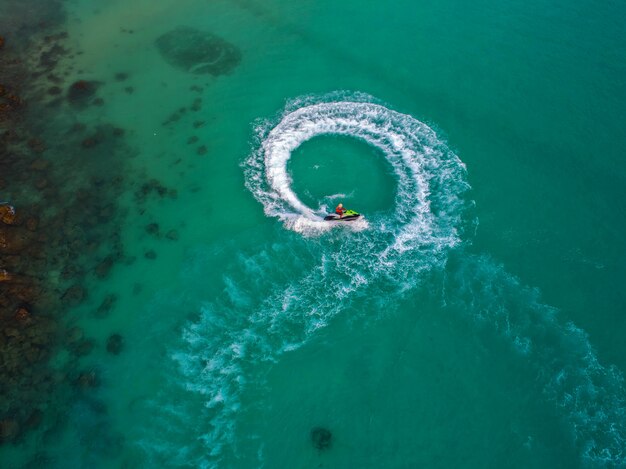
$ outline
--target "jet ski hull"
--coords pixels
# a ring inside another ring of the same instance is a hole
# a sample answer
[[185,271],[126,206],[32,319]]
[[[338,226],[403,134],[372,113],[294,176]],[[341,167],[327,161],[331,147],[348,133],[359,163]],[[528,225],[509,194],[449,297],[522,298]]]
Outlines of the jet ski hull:
[[326,221],[333,221],[342,222],[353,221],[358,219],[361,218],[361,214],[345,215],[342,217],[336,214],[330,214],[323,219]]

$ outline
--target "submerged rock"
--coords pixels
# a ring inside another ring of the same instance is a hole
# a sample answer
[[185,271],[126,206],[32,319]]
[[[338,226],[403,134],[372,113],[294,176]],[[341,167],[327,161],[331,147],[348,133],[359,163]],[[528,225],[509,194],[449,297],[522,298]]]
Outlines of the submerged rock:
[[5,252],[11,254],[16,254],[26,249],[30,244],[33,237],[31,232],[20,230],[15,227],[8,227],[5,230],[0,224],[0,252]]
[[177,231],[172,229],[173,230],[169,230],[166,234],[165,237],[170,240],[175,241],[179,239],[179,236]]
[[18,435],[20,430],[19,425],[17,421],[13,419],[5,419],[0,422],[0,442],[13,441]]
[[78,108],[85,107],[91,103],[91,99],[95,96],[99,83],[95,81],[80,80],[73,83],[68,89],[67,98],[71,105]]
[[117,295],[113,294],[108,294],[103,300],[96,311],[96,317],[104,317],[108,315],[113,307],[117,300]]
[[209,74],[216,76],[229,73],[241,62],[241,53],[237,47],[214,34],[187,27],[182,26],[160,36],[155,42],[157,48],[166,61],[173,66],[195,74]]
[[159,234],[159,225],[156,223],[150,223],[145,228],[147,233],[151,235],[158,236]]
[[17,309],[14,315],[14,319],[20,323],[24,324],[28,324],[32,321],[31,314],[26,308],[22,306]]
[[107,277],[109,273],[115,262],[115,259],[113,255],[108,255],[97,265],[94,272],[97,277],[101,279]]
[[106,348],[108,352],[114,355],[118,355],[122,351],[124,343],[123,338],[120,334],[113,334],[107,339]]
[[10,225],[15,224],[16,220],[16,212],[13,206],[6,204],[0,204],[0,221],[5,224]]
[[95,371],[86,371],[79,374],[78,378],[75,380],[75,384],[78,388],[83,389],[95,388],[99,385],[99,381],[97,375]]
[[49,161],[43,158],[38,158],[31,163],[30,168],[34,170],[35,171],[44,171],[48,169],[50,165]]
[[321,450],[325,450],[330,448],[332,441],[332,434],[328,429],[320,427],[316,427],[311,430],[311,439],[313,444],[316,449]]
[[95,345],[94,341],[90,339],[82,339],[71,345],[70,349],[74,355],[79,357],[88,355],[92,352]]
[[77,327],[73,327],[67,331],[66,335],[66,339],[67,343],[72,344],[76,343],[84,338],[84,334],[81,328]]
[[73,285],[66,290],[61,299],[66,303],[72,305],[76,305],[80,303],[85,299],[86,295],[86,290],[79,285]]

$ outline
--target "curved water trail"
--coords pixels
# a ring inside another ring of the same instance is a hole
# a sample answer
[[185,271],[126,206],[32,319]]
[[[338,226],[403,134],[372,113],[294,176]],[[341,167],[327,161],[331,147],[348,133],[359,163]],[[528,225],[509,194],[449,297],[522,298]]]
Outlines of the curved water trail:
[[[471,223],[464,217],[471,202],[464,197],[468,188],[464,164],[427,125],[408,115],[396,112],[367,95],[339,93],[322,97],[306,97],[291,101],[277,118],[257,122],[254,149],[243,164],[247,188],[262,205],[267,216],[278,218],[287,230],[280,234],[275,244],[255,254],[237,256],[223,271],[224,295],[204,305],[200,318],[184,330],[185,348],[172,354],[184,377],[186,389],[202,399],[208,428],[203,429],[197,443],[202,449],[186,447],[171,449],[178,456],[168,458],[172,464],[193,462],[200,467],[218,467],[223,461],[237,461],[237,418],[246,404],[241,400],[247,388],[261,389],[266,371],[284,353],[297,348],[355,300],[366,295],[382,306],[394,303],[400,294],[417,286],[427,272],[437,269],[444,271],[450,250],[462,253],[461,239]],[[460,263],[447,285],[447,299],[497,328],[537,366],[547,397],[562,407],[584,460],[590,465],[624,465],[625,420],[621,375],[614,369],[601,367],[584,333],[570,324],[560,324],[551,308],[544,306],[492,261],[476,261],[461,254],[468,261]],[[292,190],[287,164],[295,148],[313,137],[330,134],[355,137],[379,149],[393,168],[398,186],[393,215],[369,219],[362,224],[332,225],[322,221],[322,207],[306,206]],[[171,419],[179,418],[176,408],[171,410]]]
[[447,272],[453,272],[445,281],[445,301],[471,314],[477,323],[493,329],[499,334],[509,340],[514,350],[527,360],[536,373],[545,396],[559,408],[569,425],[574,442],[580,453],[582,465],[586,467],[626,467],[626,399],[623,376],[615,366],[602,366],[586,333],[571,322],[561,320],[557,309],[541,302],[538,290],[525,286],[514,276],[488,256],[469,255],[461,251],[453,256]]

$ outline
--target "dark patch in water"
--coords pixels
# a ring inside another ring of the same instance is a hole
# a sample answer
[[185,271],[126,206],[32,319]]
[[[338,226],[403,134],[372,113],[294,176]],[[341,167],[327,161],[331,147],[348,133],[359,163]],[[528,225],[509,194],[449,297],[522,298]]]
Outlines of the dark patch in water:
[[229,73],[241,62],[241,52],[237,47],[214,34],[187,27],[181,26],[160,36],[155,42],[157,48],[165,60],[171,65],[193,74],[209,74],[217,76]]
[[311,441],[315,448],[321,451],[323,450],[327,450],[331,447],[332,441],[332,436],[331,432],[327,429],[322,427],[316,427],[311,430]]
[[97,91],[101,83],[94,81],[80,80],[73,83],[69,88],[67,94],[67,98],[70,104],[75,108],[82,109],[88,106],[96,96]]
[[[132,153],[121,138],[123,131],[106,124],[89,129],[84,124],[75,122],[76,113],[49,109],[48,104],[60,105],[69,102],[72,110],[81,109],[97,100],[98,82],[79,81],[70,86],[60,78],[68,75],[69,67],[61,68],[59,58],[67,58],[66,33],[55,30],[54,25],[63,15],[60,1],[5,0],[0,18],[0,29],[7,39],[1,54],[0,118],[0,189],[11,204],[0,204],[0,372],[0,444],[21,442],[26,432],[35,430],[43,436],[55,433],[55,426],[62,425],[78,388],[82,393],[93,392],[99,381],[91,372],[78,373],[79,358],[92,352],[97,344],[72,323],[72,310],[90,296],[81,281],[88,272],[105,277],[113,265],[124,259],[120,231],[121,219],[117,201],[128,173],[124,163]],[[67,364],[52,369],[48,359],[63,349],[69,351]],[[109,438],[110,426],[104,422],[99,428],[103,439]],[[80,151],[85,139],[89,151]]]
[[158,236],[160,235],[159,230],[159,225],[156,223],[149,223],[145,228],[147,233],[151,235],[159,237]]
[[107,340],[106,348],[108,353],[115,355],[119,355],[123,348],[124,344],[123,337],[119,334],[111,334]]
[[117,295],[113,294],[107,294],[99,306],[96,311],[96,316],[101,318],[105,317],[109,314],[117,300]]

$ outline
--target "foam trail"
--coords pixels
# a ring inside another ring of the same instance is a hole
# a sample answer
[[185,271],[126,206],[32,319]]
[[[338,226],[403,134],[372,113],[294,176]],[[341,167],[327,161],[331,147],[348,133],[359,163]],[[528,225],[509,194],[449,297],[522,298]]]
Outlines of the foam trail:
[[[194,448],[187,441],[172,450],[168,463],[183,466],[191,460],[199,467],[222,467],[237,460],[238,415],[245,411],[245,390],[252,388],[257,392],[263,387],[264,375],[281,354],[298,348],[355,300],[365,295],[382,303],[393,304],[402,293],[413,288],[433,269],[444,269],[451,251],[464,256],[460,241],[471,226],[467,219],[465,166],[428,126],[408,115],[393,111],[367,95],[337,93],[321,97],[306,97],[290,102],[277,118],[256,122],[254,149],[243,163],[246,186],[262,205],[266,215],[279,219],[287,230],[278,234],[276,242],[256,253],[236,256],[223,270],[224,293],[203,306],[201,316],[184,330],[185,347],[172,353],[187,390],[204,401],[202,422],[208,422]],[[452,302],[459,292],[462,298],[454,300],[503,332],[541,371],[547,395],[563,409],[588,465],[624,465],[624,408],[621,375],[614,369],[600,367],[584,333],[570,324],[560,325],[551,309],[542,305],[503,270],[494,268],[493,263],[470,262],[458,270],[447,287]],[[336,231],[321,218],[321,207],[307,207],[292,190],[287,164],[294,150],[309,139],[326,134],[352,136],[378,148],[390,164],[397,179],[396,208],[391,216],[369,219],[366,224]],[[208,258],[191,277],[198,278],[212,261]],[[541,347],[543,336],[549,336],[552,348]]]
[[[402,114],[370,101],[343,100],[317,103],[313,98],[303,98],[290,104],[278,124],[262,120],[257,126],[258,147],[245,162],[246,184],[255,197],[262,203],[266,214],[281,219],[287,228],[296,229],[304,234],[314,235],[329,230],[334,225],[323,222],[321,207],[312,208],[305,205],[291,189],[291,179],[287,171],[287,164],[293,151],[303,143],[315,137],[328,134],[349,136],[362,140],[379,149],[391,165],[398,181],[398,192],[393,220],[386,220],[401,231],[395,237],[406,242],[415,241],[420,244],[435,243],[454,244],[459,241],[454,229],[459,223],[461,201],[457,196],[466,189],[463,164],[443,143],[429,127],[408,115]],[[444,209],[436,217],[431,204],[438,210]],[[447,202],[443,198],[447,193],[452,195]]]
[[584,466],[591,467],[626,467],[626,403],[622,376],[618,369],[601,365],[586,333],[571,322],[562,323],[558,319],[558,310],[540,302],[538,290],[522,286],[518,279],[511,275],[487,256],[463,255],[451,270],[455,273],[447,280],[445,301],[473,315],[476,320],[493,328],[509,340],[516,351],[527,359],[530,364],[535,367],[547,397],[561,409],[570,425],[575,443],[579,449]]
[[[235,459],[237,416],[242,410],[242,396],[247,386],[262,387],[264,370],[283,353],[300,347],[309,337],[371,288],[383,289],[390,302],[394,291],[399,293],[419,281],[420,273],[443,263],[445,250],[460,243],[460,222],[464,204],[462,196],[467,188],[464,166],[428,126],[407,115],[393,111],[362,95],[352,95],[351,99],[305,98],[290,103],[278,120],[257,122],[255,149],[243,165],[248,189],[263,204],[265,213],[282,221],[285,227],[306,237],[285,232],[286,239],[255,255],[238,257],[232,267],[236,275],[223,275],[226,295],[204,306],[200,320],[186,328],[183,335],[188,347],[172,354],[186,380],[185,389],[203,397],[209,426],[202,438],[207,447],[206,467],[215,467]],[[326,134],[348,135],[363,140],[380,149],[392,166],[398,179],[397,208],[392,219],[372,219],[362,223],[351,223],[349,230],[323,241],[311,237],[327,232],[332,225],[323,221],[318,208],[311,208],[302,203],[290,188],[291,181],[286,168],[291,153],[302,143],[316,136]],[[272,272],[272,283],[263,282],[263,272]],[[419,257],[407,254],[419,251]],[[244,279],[234,283],[233,278]]]

